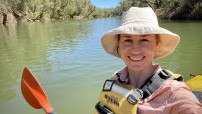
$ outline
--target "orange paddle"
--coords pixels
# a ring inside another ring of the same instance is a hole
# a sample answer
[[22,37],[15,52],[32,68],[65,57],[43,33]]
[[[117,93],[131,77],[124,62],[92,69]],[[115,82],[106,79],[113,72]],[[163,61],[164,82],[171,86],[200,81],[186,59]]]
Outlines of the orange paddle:
[[43,108],[43,109],[46,113],[47,114],[57,114],[54,111],[53,107],[49,104],[48,99],[45,93],[40,85],[34,76],[29,69],[25,67],[22,75],[21,84],[21,90],[24,97],[27,102],[34,108],[38,109]]

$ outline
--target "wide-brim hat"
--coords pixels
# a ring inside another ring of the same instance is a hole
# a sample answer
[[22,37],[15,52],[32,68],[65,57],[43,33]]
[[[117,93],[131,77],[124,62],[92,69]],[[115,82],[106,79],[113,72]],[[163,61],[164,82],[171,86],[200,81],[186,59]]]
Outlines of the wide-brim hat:
[[120,27],[110,30],[103,35],[105,36],[102,36],[101,41],[102,45],[106,52],[120,58],[120,56],[117,51],[118,45],[118,38],[119,34],[132,34],[139,35],[154,34],[158,34],[160,39],[160,42],[158,43],[154,58],[155,59],[159,58],[164,57],[170,54],[174,51],[180,40],[180,37],[176,34],[166,29],[159,27],[158,22],[157,16],[156,15],[152,9],[153,8],[147,7],[141,7],[143,8],[135,7],[131,7],[128,11],[123,13],[122,16],[122,22]]

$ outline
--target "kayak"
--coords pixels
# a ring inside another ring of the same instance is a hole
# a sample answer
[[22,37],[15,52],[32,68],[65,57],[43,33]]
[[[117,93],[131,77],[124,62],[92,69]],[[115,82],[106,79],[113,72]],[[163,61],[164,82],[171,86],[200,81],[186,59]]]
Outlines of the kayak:
[[201,91],[202,93],[202,75],[197,75],[185,82],[186,85],[189,86],[192,91]]
[[197,76],[193,75],[195,76],[184,83],[192,90],[192,91],[195,95],[201,104],[202,102],[202,75],[195,75]]

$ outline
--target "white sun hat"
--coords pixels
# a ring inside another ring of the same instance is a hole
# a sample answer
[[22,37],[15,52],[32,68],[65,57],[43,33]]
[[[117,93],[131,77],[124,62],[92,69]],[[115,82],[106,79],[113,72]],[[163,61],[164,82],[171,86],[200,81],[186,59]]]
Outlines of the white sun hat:
[[156,15],[152,9],[153,8],[147,7],[141,7],[143,8],[135,7],[131,7],[128,11],[123,13],[122,16],[122,21],[121,26],[120,26],[105,33],[103,37],[102,35],[101,41],[102,45],[106,52],[120,58],[120,56],[117,51],[118,45],[118,38],[119,34],[132,34],[139,35],[154,34],[158,34],[160,38],[160,42],[158,44],[155,54],[154,59],[164,57],[170,54],[174,51],[180,40],[180,38],[177,34],[170,32],[170,31],[163,28],[159,27],[158,20]]

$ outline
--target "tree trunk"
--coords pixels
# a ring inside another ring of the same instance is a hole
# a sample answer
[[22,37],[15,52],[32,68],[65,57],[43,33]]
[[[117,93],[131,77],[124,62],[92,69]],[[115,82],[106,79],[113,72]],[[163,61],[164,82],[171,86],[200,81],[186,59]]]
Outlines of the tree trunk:
[[3,24],[4,16],[2,12],[0,14],[0,24]]
[[[9,24],[17,23],[17,21],[15,17],[11,12],[7,12],[7,13],[2,12],[3,16],[3,21],[2,22],[4,25]],[[2,20],[2,19],[1,18],[1,20]]]

